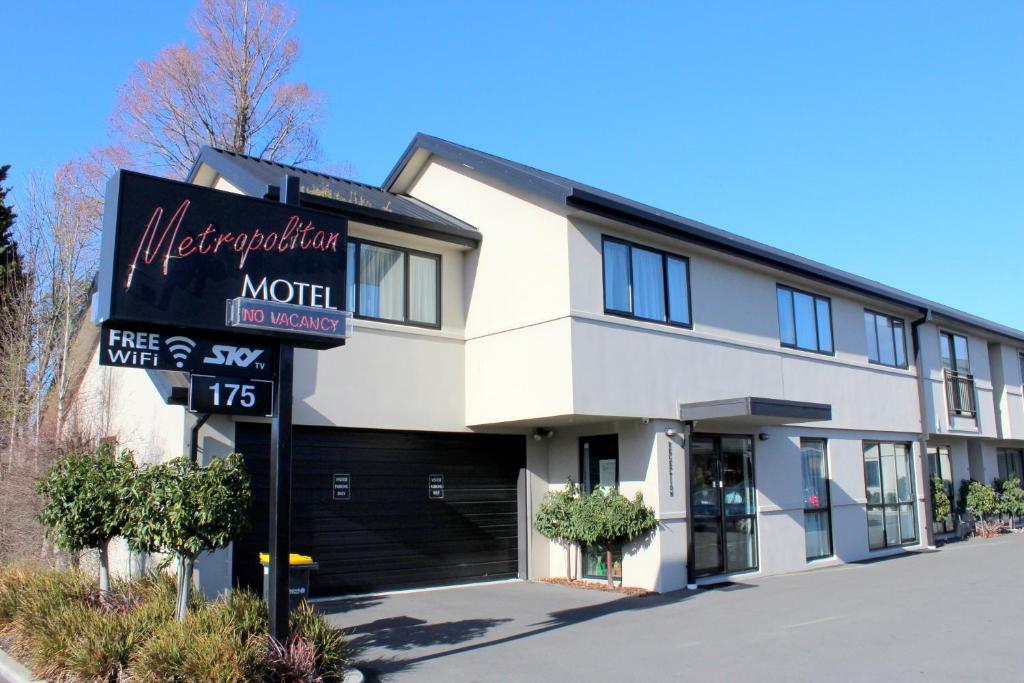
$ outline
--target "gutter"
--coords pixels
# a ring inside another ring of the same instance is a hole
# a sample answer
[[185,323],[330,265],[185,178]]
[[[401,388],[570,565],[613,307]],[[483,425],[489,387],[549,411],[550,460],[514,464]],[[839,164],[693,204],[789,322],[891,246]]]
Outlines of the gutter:
[[921,318],[910,323],[914,359],[917,375],[917,383],[921,432],[918,439],[921,456],[919,462],[920,475],[919,479],[919,488],[923,495],[925,519],[919,523],[922,539],[930,550],[935,548],[934,532],[932,523],[933,517],[933,507],[931,497],[931,477],[926,473],[929,466],[927,456],[928,448],[929,426],[926,420],[927,414],[926,385],[919,333],[920,326],[934,320],[933,310],[929,309],[923,309]]

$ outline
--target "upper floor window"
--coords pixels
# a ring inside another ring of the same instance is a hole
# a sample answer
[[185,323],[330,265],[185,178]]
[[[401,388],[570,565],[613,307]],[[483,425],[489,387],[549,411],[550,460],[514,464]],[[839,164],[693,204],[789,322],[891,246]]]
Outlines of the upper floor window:
[[1022,386],[1024,386],[1024,353],[1019,353],[1019,363],[1021,382]]
[[965,336],[947,332],[940,332],[940,349],[943,366],[945,370],[957,373],[970,374],[971,370],[968,349],[968,341]]
[[940,350],[943,366],[948,409],[950,416],[976,417],[977,410],[974,379],[971,370],[968,349],[968,339],[964,336],[947,332],[940,332]]
[[907,367],[904,320],[866,310],[864,313],[865,331],[867,339],[868,357],[871,362],[896,367]]
[[667,322],[675,325],[691,327],[689,289],[689,262],[687,258],[667,253],[604,236],[603,244],[604,312],[658,322]]
[[347,307],[356,317],[428,327],[440,328],[440,273],[441,257],[437,255],[350,238],[347,245]]
[[828,298],[799,291],[783,285],[777,285],[777,296],[780,336],[780,340],[783,346],[830,354],[833,354],[830,302]]

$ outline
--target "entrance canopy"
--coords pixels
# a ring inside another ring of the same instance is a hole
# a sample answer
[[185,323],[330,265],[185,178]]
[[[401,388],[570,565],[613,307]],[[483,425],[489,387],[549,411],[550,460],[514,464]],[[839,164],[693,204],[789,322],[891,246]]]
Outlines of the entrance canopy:
[[827,404],[757,397],[739,397],[733,398],[682,404],[680,406],[680,420],[685,421],[717,421],[754,422],[765,425],[777,425],[832,420],[832,406]]

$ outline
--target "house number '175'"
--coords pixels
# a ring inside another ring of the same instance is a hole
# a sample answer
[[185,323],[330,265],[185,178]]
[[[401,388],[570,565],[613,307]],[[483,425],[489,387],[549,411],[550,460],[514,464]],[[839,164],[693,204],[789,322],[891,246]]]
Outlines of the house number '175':
[[241,380],[236,378],[193,374],[190,385],[189,407],[191,411],[196,412],[267,416],[273,413],[273,382],[261,380]]

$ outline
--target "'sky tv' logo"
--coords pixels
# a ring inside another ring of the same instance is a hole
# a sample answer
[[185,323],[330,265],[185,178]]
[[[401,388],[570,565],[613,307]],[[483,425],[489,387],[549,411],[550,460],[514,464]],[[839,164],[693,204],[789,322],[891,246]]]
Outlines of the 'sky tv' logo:
[[212,355],[208,356],[203,359],[204,363],[212,365],[217,365],[234,366],[242,368],[248,368],[263,353],[263,349],[252,349],[244,347],[237,347],[229,345],[214,345],[211,350]]

